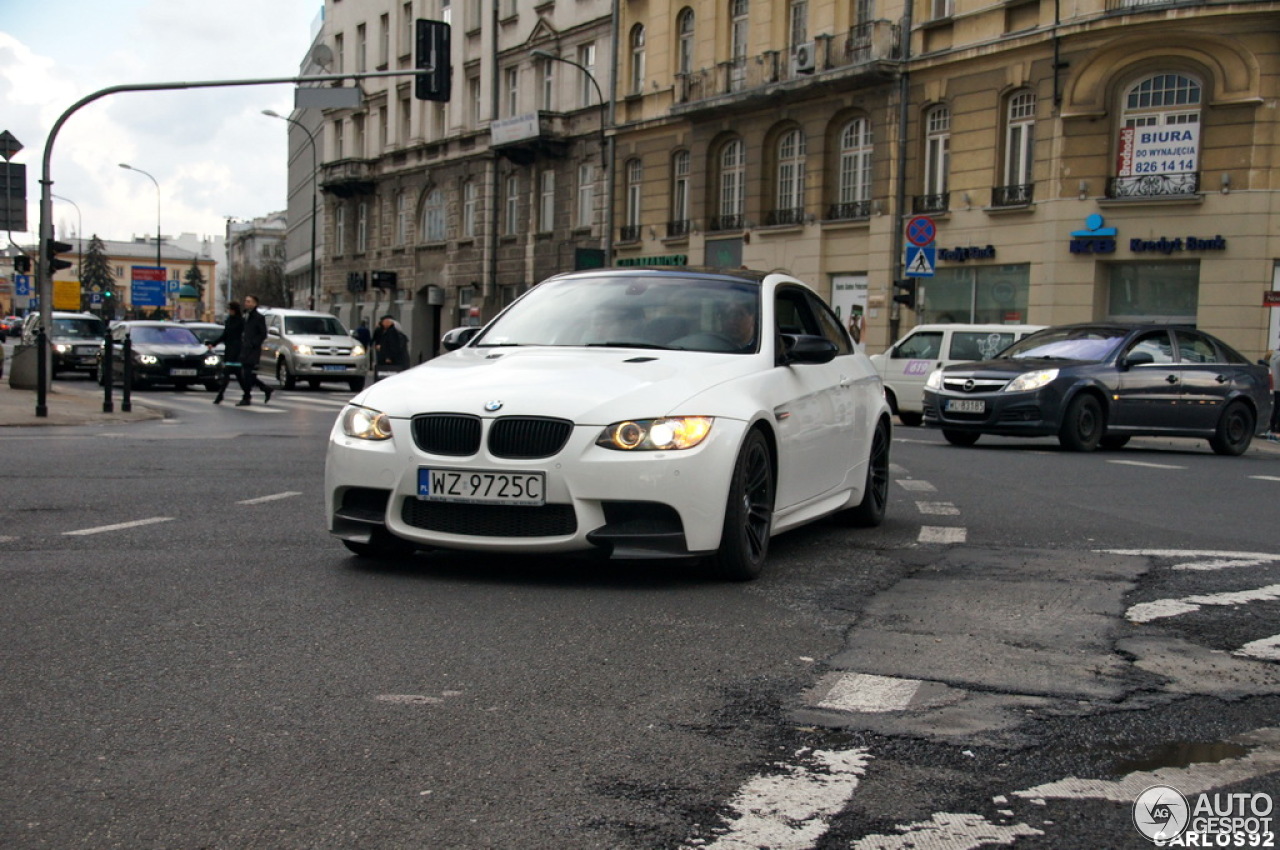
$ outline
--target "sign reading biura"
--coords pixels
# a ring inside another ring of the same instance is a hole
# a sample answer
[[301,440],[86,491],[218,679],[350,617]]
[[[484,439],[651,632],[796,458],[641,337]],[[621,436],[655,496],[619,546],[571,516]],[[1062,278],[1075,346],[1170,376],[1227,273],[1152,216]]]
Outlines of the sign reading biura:
[[1200,130],[1199,124],[1184,124],[1143,127],[1126,127],[1121,129],[1118,150],[1118,176],[1124,177],[1147,175],[1188,173],[1196,171]]

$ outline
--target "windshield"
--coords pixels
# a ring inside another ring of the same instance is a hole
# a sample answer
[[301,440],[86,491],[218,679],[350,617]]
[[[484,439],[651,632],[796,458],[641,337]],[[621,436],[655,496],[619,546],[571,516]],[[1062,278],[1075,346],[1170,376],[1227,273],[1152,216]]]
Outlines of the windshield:
[[135,326],[129,331],[134,344],[199,345],[199,342],[191,331],[184,327]]
[[327,316],[290,316],[285,318],[285,333],[291,335],[345,335],[346,331],[342,325],[335,317]]
[[1022,339],[1005,350],[1000,357],[1016,359],[1064,359],[1094,361],[1104,360],[1112,353],[1127,334],[1127,330],[1123,328],[1097,327],[1064,327],[1045,329]]
[[186,328],[202,342],[208,342],[217,339],[222,333],[223,329],[221,326],[209,327],[190,327]]
[[691,277],[659,277],[611,275],[549,281],[537,286],[485,329],[474,344],[481,346],[589,346],[672,349],[741,353],[755,350],[759,311],[759,286],[745,281]]
[[53,335],[59,337],[85,339],[102,339],[105,333],[105,326],[101,320],[89,318],[54,318],[53,323]]

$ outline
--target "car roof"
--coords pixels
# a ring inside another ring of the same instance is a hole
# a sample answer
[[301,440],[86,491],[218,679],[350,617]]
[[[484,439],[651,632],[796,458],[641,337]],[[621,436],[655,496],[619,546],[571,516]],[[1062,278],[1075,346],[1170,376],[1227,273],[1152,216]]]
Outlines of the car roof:
[[601,277],[637,277],[661,279],[666,278],[719,278],[757,284],[761,284],[771,275],[776,274],[791,278],[789,274],[781,272],[766,272],[756,270],[690,266],[666,267],[617,266],[567,272],[551,276],[548,280]]
[[259,312],[270,315],[301,316],[324,316],[334,318],[338,318],[331,313],[320,311],[307,310],[290,308],[262,308]]

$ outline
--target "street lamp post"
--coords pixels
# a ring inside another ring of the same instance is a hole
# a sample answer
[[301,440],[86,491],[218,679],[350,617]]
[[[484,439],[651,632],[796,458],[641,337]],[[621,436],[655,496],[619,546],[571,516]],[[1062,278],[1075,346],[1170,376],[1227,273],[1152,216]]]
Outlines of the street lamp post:
[[614,212],[614,191],[615,179],[613,166],[613,138],[607,134],[608,117],[607,112],[607,104],[600,86],[594,75],[582,64],[542,49],[531,50],[531,55],[549,61],[555,61],[567,64],[580,70],[588,79],[596,91],[601,110],[600,129],[602,168],[607,178],[607,201],[604,245],[606,265],[611,265],[613,261],[612,255]]
[[264,115],[280,119],[302,130],[307,136],[312,152],[312,191],[311,236],[310,284],[309,309],[315,310],[317,291],[317,191],[318,159],[317,147],[314,135],[305,125],[295,119],[281,115],[270,109],[261,111]]
[[[159,184],[155,177],[148,172],[125,163],[120,163],[119,167],[127,170],[131,170],[144,175],[150,179],[155,186],[157,195],[157,221],[156,244],[156,265],[157,269],[163,272],[163,265],[161,255],[161,206],[160,208],[161,194]],[[166,304],[168,299],[166,295]]]

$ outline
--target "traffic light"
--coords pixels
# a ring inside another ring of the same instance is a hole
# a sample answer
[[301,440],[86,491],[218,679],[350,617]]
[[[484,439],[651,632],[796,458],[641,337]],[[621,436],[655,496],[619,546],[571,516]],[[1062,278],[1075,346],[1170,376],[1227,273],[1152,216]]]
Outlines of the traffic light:
[[422,100],[449,102],[451,88],[450,25],[439,21],[416,19],[415,68],[418,72],[415,81],[415,98]]
[[917,284],[916,280],[908,279],[894,281],[894,290],[893,299],[896,303],[901,304],[910,309],[915,310],[916,306]]
[[13,262],[14,272],[17,274],[29,274],[31,269],[31,264],[30,257],[24,254],[19,254],[14,257]]
[[59,259],[57,255],[73,250],[74,246],[68,243],[62,242],[55,240],[51,240],[47,243],[46,250],[46,259],[49,265],[51,275],[60,270],[64,270],[69,268],[73,265],[70,261]]

